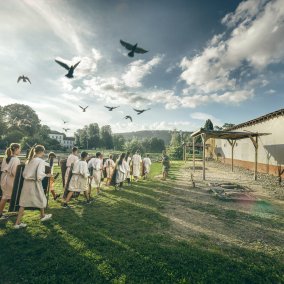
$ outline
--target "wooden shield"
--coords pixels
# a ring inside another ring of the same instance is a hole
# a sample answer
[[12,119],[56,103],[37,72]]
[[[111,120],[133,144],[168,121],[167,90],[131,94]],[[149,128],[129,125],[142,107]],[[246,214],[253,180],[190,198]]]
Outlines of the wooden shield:
[[25,166],[24,164],[21,164],[17,166],[17,168],[13,186],[13,189],[10,202],[9,209],[8,211],[11,212],[15,212],[19,211],[19,202],[23,184],[24,179],[22,175],[22,174],[24,170]]
[[67,169],[66,162],[67,164],[67,159],[62,159],[64,160],[60,160],[60,166],[61,170],[62,178],[63,187],[65,187],[65,174]]
[[[70,169],[66,185],[65,184],[63,197],[65,200],[69,191],[68,189],[69,187],[72,176],[72,173],[74,165],[72,164],[70,168]],[[80,194],[80,192],[73,192],[73,196],[71,197],[77,198]]]
[[[24,180],[23,175],[22,176],[25,167],[24,163],[17,166],[17,168],[16,173],[14,181],[12,194],[10,202],[9,210],[7,211],[11,212],[15,212],[19,211],[19,202],[22,190]],[[50,178],[46,177],[42,180],[43,189],[47,199],[48,201],[49,191],[49,179]],[[45,167],[45,172],[46,174],[50,173],[51,168],[48,166]],[[24,209],[31,210],[38,210],[38,208],[30,207],[28,207]]]

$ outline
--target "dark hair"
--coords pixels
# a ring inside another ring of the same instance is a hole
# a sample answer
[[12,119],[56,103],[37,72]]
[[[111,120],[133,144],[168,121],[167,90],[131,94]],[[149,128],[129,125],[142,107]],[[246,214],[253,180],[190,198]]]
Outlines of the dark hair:
[[146,157],[149,157],[149,154],[147,154]]
[[84,150],[81,154],[81,158],[83,159],[87,157],[88,155],[89,154],[85,151]]
[[16,150],[20,148],[20,144],[16,143],[11,143],[9,147],[6,150],[6,160],[7,164],[9,163],[12,157],[12,155]]
[[122,153],[119,158],[118,163],[118,165],[122,165],[123,159],[125,158],[126,154],[124,153]]
[[112,159],[113,157],[112,153],[111,155],[110,153],[109,158]]
[[101,152],[97,152],[96,155],[97,158],[101,156]]
[[30,151],[28,157],[27,161],[28,163],[33,159],[34,155],[45,151],[45,147],[42,145],[35,145],[37,146],[33,146]]
[[50,152],[48,156],[48,159],[52,158],[56,158],[56,154],[54,152]]
[[76,146],[72,148],[72,153],[76,152],[77,150],[78,152],[78,146],[77,148]]
[[127,161],[129,156],[130,156],[130,153],[129,150],[126,154],[125,160]]

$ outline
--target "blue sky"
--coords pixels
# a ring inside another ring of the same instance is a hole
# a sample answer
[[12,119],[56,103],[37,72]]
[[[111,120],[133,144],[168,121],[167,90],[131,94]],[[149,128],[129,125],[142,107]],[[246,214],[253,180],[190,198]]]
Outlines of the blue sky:
[[[210,118],[214,124],[221,126],[224,122],[239,123],[276,110],[283,108],[284,56],[284,0],[269,1],[265,0],[230,1],[226,0],[208,1],[186,0],[140,1],[120,0],[99,1],[59,0],[54,1],[26,0],[12,0],[0,2],[0,13],[1,21],[0,30],[1,42],[0,51],[1,75],[0,90],[0,104],[21,103],[28,104],[36,110],[42,122],[57,130],[62,131],[62,119],[67,120],[71,135],[75,130],[93,122],[98,122],[100,126],[110,124],[114,132],[136,131],[146,129],[179,129],[191,131],[203,126],[206,119]],[[149,50],[146,54],[138,54],[133,58],[129,58],[126,51],[119,43],[120,38]],[[68,63],[81,62],[75,72],[75,78],[71,80],[64,77],[66,71],[54,62],[56,58]],[[18,76],[23,74],[29,76],[33,85],[16,83]],[[149,112],[139,116],[131,109],[134,108],[152,108]],[[121,106],[116,111],[108,112],[103,105]],[[80,111],[78,104],[85,106],[89,105],[86,114]],[[123,119],[124,115],[132,115],[133,124]]]

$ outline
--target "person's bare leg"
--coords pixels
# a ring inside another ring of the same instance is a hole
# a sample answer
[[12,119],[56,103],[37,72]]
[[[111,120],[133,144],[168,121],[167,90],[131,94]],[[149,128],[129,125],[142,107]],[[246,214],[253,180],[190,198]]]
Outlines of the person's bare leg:
[[44,209],[42,207],[40,210],[40,218],[42,219],[45,215]]
[[7,199],[2,198],[0,202],[0,215],[2,215],[4,209],[7,201]]
[[73,192],[71,191],[69,192],[68,192],[65,202],[66,203],[68,203],[73,195]]
[[87,192],[88,191],[84,191],[84,195],[87,201],[89,200],[89,198]]
[[17,218],[15,225],[19,225],[21,222],[21,218],[23,217],[24,213],[24,207],[20,207],[19,210]]
[[56,198],[56,195],[54,189],[51,189],[50,191],[54,199]]

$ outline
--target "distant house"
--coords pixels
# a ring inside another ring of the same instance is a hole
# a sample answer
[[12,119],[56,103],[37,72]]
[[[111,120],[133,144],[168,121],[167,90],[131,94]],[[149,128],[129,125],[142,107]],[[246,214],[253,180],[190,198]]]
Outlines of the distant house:
[[[246,122],[234,126],[226,130],[231,131],[267,133],[271,135],[260,136],[258,146],[258,163],[257,167],[259,172],[272,174],[274,175],[278,175],[278,171],[284,166],[284,109],[280,109],[280,110],[270,113]],[[241,140],[237,140],[234,150],[234,164],[241,167],[252,170],[254,168],[255,150],[252,142],[248,139]],[[213,157],[217,158],[225,163],[231,163],[231,147],[228,141],[219,139],[211,139],[206,142],[209,143],[207,151],[212,153]]]
[[58,141],[59,143],[60,141],[61,146],[68,148],[73,148],[73,147],[75,143],[75,138],[73,137],[65,137],[67,136],[63,133],[56,131],[51,131],[49,135],[49,137]]

